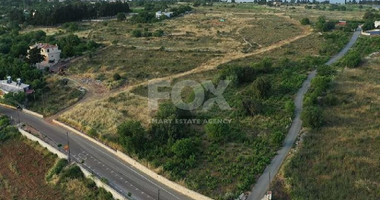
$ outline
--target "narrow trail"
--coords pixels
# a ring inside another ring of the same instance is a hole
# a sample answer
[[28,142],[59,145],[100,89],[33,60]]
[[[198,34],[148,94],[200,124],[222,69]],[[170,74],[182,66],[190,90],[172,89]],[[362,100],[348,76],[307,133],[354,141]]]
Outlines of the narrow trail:
[[[293,120],[290,128],[286,137],[284,141],[283,146],[277,153],[277,155],[273,158],[271,162],[266,168],[255,184],[247,200],[259,200],[263,198],[266,192],[269,188],[270,183],[274,178],[293,145],[302,127],[301,115],[303,108],[303,102],[304,96],[310,87],[311,82],[317,73],[316,69],[309,74],[307,78],[303,83],[302,87],[299,90],[296,95],[295,102],[295,116]],[[332,65],[346,54],[351,47],[353,46],[360,35],[360,29],[356,30],[348,44],[337,54],[330,59],[325,65]]]
[[[145,86],[152,83],[163,81],[171,81],[174,79],[183,77],[189,75],[199,73],[216,69],[220,65],[227,63],[231,61],[265,53],[281,47],[308,36],[313,33],[311,28],[302,27],[302,32],[300,35],[280,41],[276,43],[266,47],[261,47],[261,48],[249,53],[235,52],[226,53],[224,56],[211,59],[198,67],[188,71],[164,77],[157,78],[130,85],[113,90],[103,94],[97,94],[94,87],[88,86],[82,84],[81,86],[87,90],[86,95],[80,100],[76,103],[72,105],[67,107],[59,112],[53,115],[48,118],[49,120],[56,119],[63,114],[70,111],[76,106],[80,104],[84,104],[90,102],[101,100],[117,95],[121,93],[130,92],[136,88],[141,86]],[[294,23],[299,23],[289,17],[282,14],[274,14]],[[101,50],[104,50],[110,47],[109,45]],[[74,80],[77,82],[80,80]]]
[[91,98],[85,97],[77,103],[61,111],[50,118],[55,119],[64,113],[67,112],[77,105],[82,104],[88,102],[99,100],[107,98],[111,96],[115,96],[121,93],[130,92],[134,89],[141,86],[145,86],[149,84],[149,83],[153,83],[163,81],[171,81],[174,79],[183,77],[189,75],[203,72],[208,71],[215,69],[220,65],[224,64],[237,59],[240,59],[268,52],[286,45],[305,37],[309,36],[313,32],[309,29],[305,29],[302,34],[292,38],[287,39],[266,47],[264,47],[253,52],[249,53],[234,52],[225,54],[223,57],[214,58],[203,64],[198,67],[188,71],[164,77],[158,78],[153,79],[145,81],[132,85],[131,85],[112,91],[106,95],[92,95]]

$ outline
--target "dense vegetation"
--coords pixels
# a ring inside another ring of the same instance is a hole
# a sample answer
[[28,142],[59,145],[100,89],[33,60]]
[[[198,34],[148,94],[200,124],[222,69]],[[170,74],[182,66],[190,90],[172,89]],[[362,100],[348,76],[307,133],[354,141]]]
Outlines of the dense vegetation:
[[193,9],[189,6],[181,5],[177,7],[174,6],[170,7],[170,8],[165,4],[161,6],[149,6],[153,4],[146,4],[145,7],[144,11],[139,13],[131,18],[131,21],[134,23],[150,23],[157,22],[164,19],[168,19],[167,18],[164,14],[160,19],[156,19],[155,12],[160,11],[164,11],[166,10],[162,8],[169,8],[169,11],[174,13],[173,14],[172,17],[175,17],[190,11]]
[[119,13],[124,13],[129,12],[129,5],[120,1],[112,2],[101,2],[94,4],[79,1],[75,2],[68,1],[61,3],[52,3],[40,4],[33,6],[26,10],[15,8],[9,11],[9,20],[19,23],[26,23],[34,25],[54,25],[61,24],[66,22],[79,21],[85,19],[90,19],[102,17],[116,16]]
[[[312,88],[305,99],[306,108],[312,108],[308,115],[318,119],[316,125],[315,120],[311,121],[305,115],[306,125],[315,129],[308,131],[305,136],[299,150],[285,167],[285,181],[289,189],[284,190],[291,199],[363,199],[377,199],[380,193],[379,187],[376,183],[379,179],[378,169],[379,165],[378,152],[373,150],[379,148],[379,126],[373,125],[378,119],[376,112],[379,107],[378,101],[374,100],[378,97],[378,92],[375,88],[379,85],[378,77],[379,73],[378,62],[368,63],[361,62],[349,63],[348,60],[362,59],[369,54],[380,50],[380,39],[375,37],[361,37],[349,54],[348,54],[334,67],[324,67],[319,69],[319,75],[312,84]],[[337,74],[336,69],[347,67],[360,67],[354,70],[348,69]]]
[[364,31],[369,30],[376,28],[374,25],[374,22],[380,20],[380,14],[379,12],[374,10],[369,10],[371,11],[367,11],[363,17],[363,20],[365,20],[365,22],[362,27],[362,28]]

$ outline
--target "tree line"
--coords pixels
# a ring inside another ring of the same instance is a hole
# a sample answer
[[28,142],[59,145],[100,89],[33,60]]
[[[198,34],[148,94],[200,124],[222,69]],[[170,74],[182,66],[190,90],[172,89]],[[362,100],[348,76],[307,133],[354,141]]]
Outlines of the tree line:
[[116,16],[119,13],[126,13],[130,11],[129,4],[118,1],[116,2],[100,2],[95,4],[91,4],[83,2],[54,3],[44,4],[44,6],[37,6],[32,8],[27,11],[22,10],[17,8],[10,10],[9,15],[10,20],[20,23],[26,22],[33,25],[46,25],[48,26],[60,24],[67,22],[78,21],[86,19],[92,19],[102,17]]

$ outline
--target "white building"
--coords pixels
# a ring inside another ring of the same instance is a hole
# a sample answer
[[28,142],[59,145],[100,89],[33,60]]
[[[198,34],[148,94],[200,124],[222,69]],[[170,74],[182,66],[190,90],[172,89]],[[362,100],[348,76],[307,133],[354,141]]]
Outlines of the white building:
[[375,21],[374,24],[375,28],[380,28],[380,21]]
[[9,77],[8,75],[7,80],[0,80],[0,89],[2,94],[6,94],[10,92],[16,93],[23,92],[27,92],[29,89],[29,85],[25,84],[22,83],[20,78],[18,78],[16,82],[12,81],[12,80],[10,76]]
[[169,18],[173,16],[173,12],[167,12],[157,11],[155,15],[157,19],[159,19],[163,16],[165,16]]
[[57,45],[52,45],[44,43],[39,43],[29,47],[31,48],[29,49],[40,48],[41,50],[41,55],[43,55],[45,59],[41,63],[37,63],[36,66],[41,69],[41,68],[50,67],[56,64],[57,64],[60,59],[61,49],[60,51]]

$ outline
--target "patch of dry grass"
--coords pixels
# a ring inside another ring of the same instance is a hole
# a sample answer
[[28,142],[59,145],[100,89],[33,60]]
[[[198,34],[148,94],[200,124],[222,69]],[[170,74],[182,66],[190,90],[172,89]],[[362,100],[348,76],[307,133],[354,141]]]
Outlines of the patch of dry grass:
[[292,157],[290,161],[285,167],[285,175],[291,197],[299,199],[310,198],[331,199],[329,198],[342,199],[361,199],[365,196],[366,199],[377,199],[380,194],[380,175],[378,171],[380,164],[379,154],[380,142],[380,82],[378,77],[380,76],[380,58],[374,58],[358,68],[354,69],[346,69],[338,75],[333,87],[329,93],[335,96],[338,100],[337,106],[323,106],[325,121],[325,125],[319,130],[314,130],[307,133],[297,153]]

